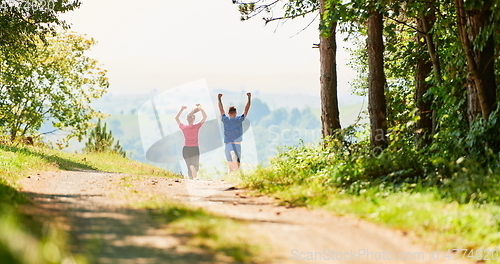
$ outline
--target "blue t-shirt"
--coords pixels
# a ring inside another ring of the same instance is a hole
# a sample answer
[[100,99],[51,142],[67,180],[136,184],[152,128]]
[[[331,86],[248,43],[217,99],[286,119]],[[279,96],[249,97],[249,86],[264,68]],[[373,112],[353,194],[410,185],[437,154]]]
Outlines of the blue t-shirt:
[[242,115],[241,115],[231,119],[227,115],[223,114],[222,117],[222,121],[224,125],[224,143],[237,142],[242,142],[243,128],[242,124],[245,118],[243,113]]

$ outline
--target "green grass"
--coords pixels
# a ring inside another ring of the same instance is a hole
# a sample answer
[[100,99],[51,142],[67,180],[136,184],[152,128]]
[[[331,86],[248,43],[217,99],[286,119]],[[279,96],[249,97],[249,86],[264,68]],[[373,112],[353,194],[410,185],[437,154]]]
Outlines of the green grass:
[[20,147],[0,145],[0,174],[3,178],[14,182],[27,175],[32,172],[62,170],[92,170],[132,174],[137,175],[144,175],[166,177],[181,177],[180,175],[167,171],[151,165],[132,161],[117,154],[109,153],[93,153],[77,154],[67,153],[44,147]]
[[500,207],[490,204],[477,205],[472,203],[466,204],[460,204],[456,202],[444,201],[431,192],[423,192],[409,193],[402,192],[389,194],[385,197],[378,196],[374,193],[358,196],[339,195],[325,203],[325,207],[339,214],[353,214],[370,221],[383,224],[392,228],[413,232],[426,243],[442,250],[448,250],[456,248],[463,248],[472,249],[493,247],[498,245],[500,237],[499,223],[500,219]]

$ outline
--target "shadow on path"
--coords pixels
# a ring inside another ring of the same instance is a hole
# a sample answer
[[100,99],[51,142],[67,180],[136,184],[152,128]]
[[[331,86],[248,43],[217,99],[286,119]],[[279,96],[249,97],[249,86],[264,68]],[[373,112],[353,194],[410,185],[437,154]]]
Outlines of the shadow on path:
[[20,146],[9,146],[0,144],[0,149],[21,154],[29,155],[38,157],[47,161],[51,163],[57,164],[58,168],[62,170],[72,171],[85,170],[97,170],[96,168],[88,165],[53,155],[46,154],[35,151],[33,151],[28,148]]
[[216,257],[200,250],[183,248],[185,243],[192,238],[192,234],[168,234],[165,230],[166,225],[176,219],[152,219],[151,214],[146,209],[134,209],[113,205],[108,202],[109,198],[102,195],[61,195],[26,192],[25,194],[31,198],[34,203],[25,209],[39,222],[56,220],[63,223],[71,237],[71,252],[86,256],[91,263],[214,263]]

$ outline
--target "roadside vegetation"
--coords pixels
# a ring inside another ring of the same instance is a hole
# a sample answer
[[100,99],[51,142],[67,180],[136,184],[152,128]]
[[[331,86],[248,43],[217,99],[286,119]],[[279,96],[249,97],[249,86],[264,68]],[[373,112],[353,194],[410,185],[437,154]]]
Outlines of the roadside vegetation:
[[[415,235],[422,242],[434,248],[450,252],[454,249],[468,249],[465,259],[481,258],[487,251],[499,251],[500,239],[500,165],[497,153],[487,147],[469,144],[469,148],[464,148],[465,141],[444,132],[434,137],[435,143],[428,148],[417,148],[405,140],[403,131],[395,131],[390,135],[394,140],[381,154],[375,154],[370,145],[367,133],[361,128],[347,128],[335,138],[331,138],[318,145],[310,144],[283,148],[277,157],[272,160],[270,166],[259,168],[254,172],[241,178],[244,186],[268,195],[277,196],[283,205],[328,209],[339,215],[352,215]],[[468,135],[468,139],[478,143],[482,132],[479,128],[475,133]],[[446,148],[439,149],[439,144],[446,144]],[[463,252],[452,256],[462,258]],[[491,260],[486,263],[500,263]]]

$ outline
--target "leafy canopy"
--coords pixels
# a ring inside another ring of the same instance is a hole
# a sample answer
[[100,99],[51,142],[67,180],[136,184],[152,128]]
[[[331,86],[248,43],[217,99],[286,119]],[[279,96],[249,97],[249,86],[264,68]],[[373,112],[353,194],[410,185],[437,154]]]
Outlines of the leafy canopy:
[[101,115],[90,107],[90,103],[93,99],[100,98],[105,92],[109,84],[106,75],[106,70],[100,68],[97,61],[83,54],[96,42],[92,39],[88,39],[81,35],[71,32],[63,31],[56,35],[46,37],[47,44],[40,40],[35,41],[36,47],[32,52],[23,54],[15,57],[0,53],[1,68],[0,75],[0,124],[10,136],[11,140],[15,140],[29,133],[35,133],[45,121],[50,120],[55,128],[70,130],[69,137],[77,136],[80,140],[90,125],[90,119]]

